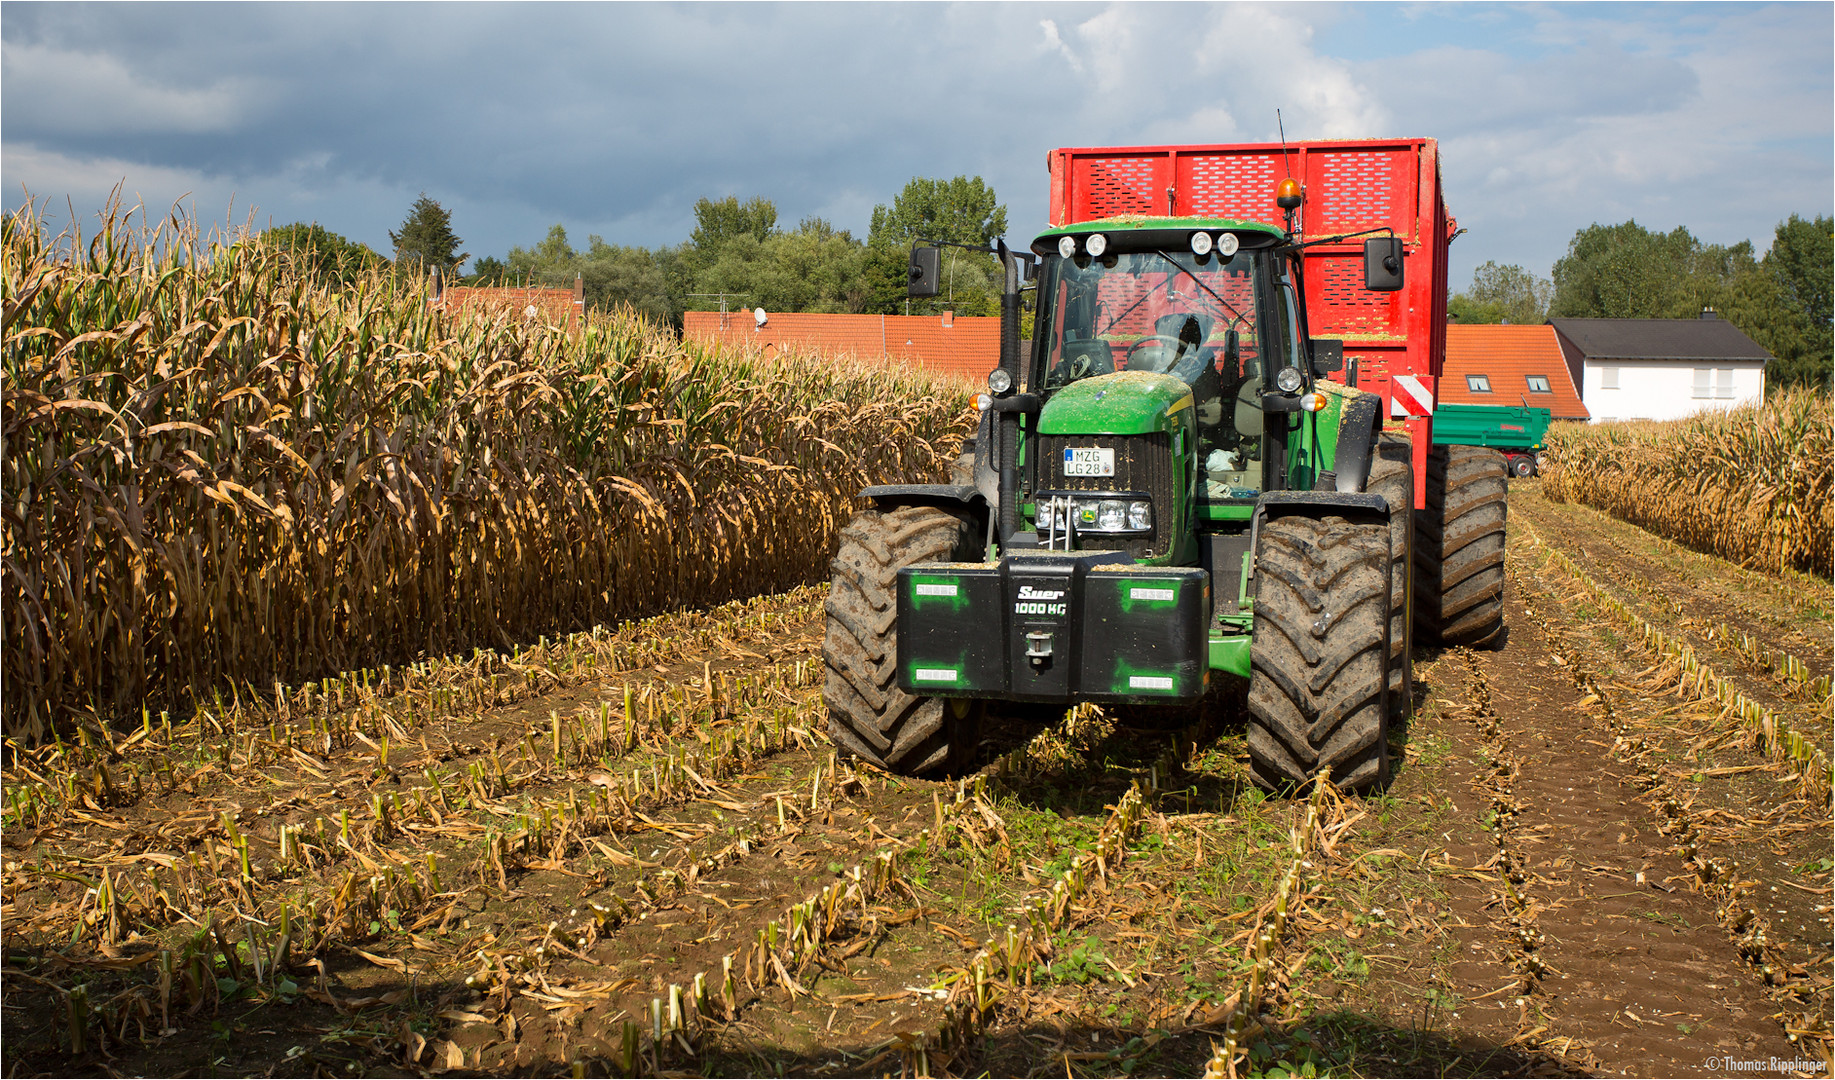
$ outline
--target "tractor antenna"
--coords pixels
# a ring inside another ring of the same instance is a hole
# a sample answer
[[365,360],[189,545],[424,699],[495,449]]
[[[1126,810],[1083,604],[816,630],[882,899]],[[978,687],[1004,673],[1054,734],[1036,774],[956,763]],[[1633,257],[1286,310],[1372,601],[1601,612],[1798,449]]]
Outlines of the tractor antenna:
[[1277,107],[1277,127],[1279,131],[1283,157],[1283,165],[1287,177],[1291,179],[1291,170],[1284,133],[1284,122],[1281,115],[1281,110]]

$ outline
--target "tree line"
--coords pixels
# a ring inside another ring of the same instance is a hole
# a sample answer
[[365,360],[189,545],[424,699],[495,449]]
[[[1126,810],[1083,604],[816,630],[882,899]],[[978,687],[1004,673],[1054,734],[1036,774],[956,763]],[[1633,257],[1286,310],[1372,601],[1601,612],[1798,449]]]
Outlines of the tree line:
[[1835,220],[1823,215],[1810,220],[1794,214],[1777,226],[1769,251],[1758,257],[1750,240],[1731,245],[1705,244],[1682,226],[1667,233],[1650,231],[1632,220],[1618,225],[1595,224],[1578,231],[1547,280],[1517,266],[1488,261],[1476,270],[1471,287],[1449,297],[1449,318],[1456,322],[1534,324],[1555,317],[1649,318],[1695,318],[1711,308],[1774,356],[1767,366],[1767,386],[1780,388],[1797,384],[1830,388],[1835,359],[1832,338],[1831,282],[1835,279]]
[[[993,256],[946,247],[941,296],[907,302],[905,288],[908,251],[917,239],[985,247],[1007,232],[1007,210],[980,176],[911,179],[889,204],[875,206],[864,241],[816,216],[784,229],[772,199],[700,198],[694,206],[695,227],[685,243],[651,248],[613,244],[594,234],[578,249],[560,223],[535,245],[476,259],[469,274],[459,274],[467,259],[447,211],[422,192],[399,231],[390,231],[394,262],[317,225],[295,224],[271,231],[320,274],[343,281],[388,266],[423,274],[431,267],[464,284],[567,287],[580,279],[589,307],[606,310],[624,306],[679,329],[686,311],[764,307],[768,312],[895,313],[996,315],[999,308],[999,267]],[[1682,226],[1662,234],[1634,222],[1581,228],[1547,279],[1514,264],[1483,263],[1469,287],[1449,297],[1448,318],[1461,323],[1540,323],[1549,317],[1694,318],[1710,307],[1773,355],[1766,381],[1774,387],[1831,384],[1831,281],[1835,276],[1832,218],[1791,216],[1777,226],[1770,247],[1761,257],[1750,240],[1731,245],[1705,244]]]
[[436,268],[449,280],[468,285],[529,285],[570,288],[579,279],[589,307],[604,310],[625,307],[679,328],[685,311],[765,307],[766,311],[925,314],[950,309],[969,315],[998,314],[1000,273],[994,257],[951,247],[944,261],[944,291],[934,299],[907,301],[905,293],[909,248],[919,239],[986,248],[1007,231],[1007,211],[980,176],[948,179],[914,177],[890,202],[875,207],[865,241],[817,216],[783,228],[772,199],[700,198],[694,206],[695,228],[683,244],[653,248],[615,244],[593,234],[578,248],[561,223],[531,247],[513,246],[505,257],[485,256],[473,260],[469,274],[460,271],[467,260],[446,209],[422,193],[398,232],[392,231],[393,261],[316,225],[294,224],[271,231],[317,273],[343,282],[378,268],[421,274]]

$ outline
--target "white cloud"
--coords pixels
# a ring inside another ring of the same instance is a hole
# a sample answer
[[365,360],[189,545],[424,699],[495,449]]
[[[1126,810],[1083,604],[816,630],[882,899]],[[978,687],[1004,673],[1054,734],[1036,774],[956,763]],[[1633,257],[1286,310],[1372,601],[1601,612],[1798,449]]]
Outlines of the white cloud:
[[11,194],[23,190],[47,199],[46,208],[51,213],[63,213],[65,199],[80,208],[102,206],[119,187],[124,206],[141,205],[157,217],[188,196],[213,214],[228,206],[234,185],[222,178],[208,177],[195,170],[155,166],[112,157],[78,157],[24,143],[8,142],[0,145],[0,181]]
[[1043,40],[1037,50],[1043,54],[1054,54],[1062,56],[1074,72],[1081,74],[1085,69],[1080,59],[1062,39],[1055,20],[1041,20],[1039,24],[1043,33]]
[[246,78],[221,79],[204,88],[177,88],[156,82],[133,70],[117,55],[0,41],[0,91],[7,99],[8,126],[22,125],[33,131],[55,131],[63,135],[126,134],[130,135],[227,133],[236,129],[264,96],[258,81]]

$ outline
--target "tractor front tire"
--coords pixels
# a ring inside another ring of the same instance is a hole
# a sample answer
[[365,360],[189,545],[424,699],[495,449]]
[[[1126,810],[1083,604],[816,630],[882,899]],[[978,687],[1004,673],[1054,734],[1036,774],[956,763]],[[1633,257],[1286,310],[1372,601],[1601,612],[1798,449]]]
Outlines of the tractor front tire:
[[1453,646],[1481,647],[1502,636],[1507,493],[1503,455],[1489,449],[1466,446],[1434,446],[1428,460],[1426,508],[1416,514],[1415,578],[1419,596],[1415,605],[1417,630],[1427,639]]
[[1389,719],[1404,720],[1412,710],[1412,598],[1411,575],[1414,539],[1414,478],[1411,440],[1406,434],[1379,432],[1372,457],[1371,469],[1365,484],[1364,492],[1382,495],[1389,506],[1391,575],[1388,658]]
[[1269,521],[1261,530],[1257,560],[1249,706],[1248,744],[1253,782],[1270,792],[1305,783],[1325,768],[1340,789],[1366,791],[1387,782],[1389,771],[1386,706],[1391,537],[1384,526],[1330,518],[1292,516]]
[[832,584],[826,604],[827,623],[823,652],[826,671],[823,696],[829,712],[829,736],[838,749],[898,774],[911,775],[962,766],[972,756],[978,735],[979,703],[910,695],[897,684],[897,574],[901,568],[926,563],[979,559],[973,521],[935,507],[917,506],[886,511],[864,510],[842,530],[839,550],[831,564]]

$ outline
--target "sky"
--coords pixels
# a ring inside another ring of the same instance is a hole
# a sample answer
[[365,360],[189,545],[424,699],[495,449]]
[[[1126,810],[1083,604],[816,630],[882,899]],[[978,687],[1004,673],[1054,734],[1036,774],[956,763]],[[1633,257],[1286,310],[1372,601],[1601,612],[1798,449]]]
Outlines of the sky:
[[54,222],[93,218],[115,186],[160,217],[178,200],[206,224],[313,222],[384,252],[421,191],[443,204],[472,257],[535,245],[558,222],[578,248],[594,233],[612,243],[653,247],[686,241],[698,197],[771,198],[784,226],[815,215],[864,239],[872,212],[916,176],[981,175],[1005,204],[1015,247],[1046,226],[1046,154],[1052,147],[1274,141],[1278,108],[1289,139],[1426,136],[1439,139],[1446,199],[1467,233],[1453,245],[1450,280],[1457,289],[1488,259],[1547,275],[1579,228],[1629,219],[1665,231],[1680,225],[1711,244],[1751,239],[1762,253],[1782,218],[1830,213],[1835,195],[1835,4],[1780,4],[926,4],[101,4],[0,2],[0,185],[8,211],[32,197]]

